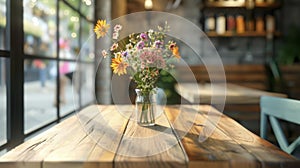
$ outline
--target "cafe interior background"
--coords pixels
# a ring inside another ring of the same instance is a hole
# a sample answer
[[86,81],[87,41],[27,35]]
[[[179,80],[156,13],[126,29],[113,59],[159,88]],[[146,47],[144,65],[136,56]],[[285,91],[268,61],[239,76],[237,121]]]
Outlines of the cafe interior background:
[[[112,74],[109,66],[103,66],[96,72],[99,59],[95,54],[97,50],[96,40],[88,40],[93,31],[96,20],[100,18],[110,20],[130,13],[144,11],[162,11],[178,15],[187,19],[201,28],[216,48],[225,67],[248,67],[249,73],[241,76],[240,80],[254,75],[262,75],[256,69],[264,69],[264,78],[258,77],[263,84],[253,84],[249,87],[270,91],[285,93],[291,98],[300,99],[299,79],[300,73],[299,63],[300,59],[300,24],[299,20],[300,12],[300,1],[296,0],[145,0],[103,0],[99,1],[87,0],[20,0],[16,1],[0,0],[0,148],[1,154],[56,124],[83,108],[92,103],[112,104],[109,80]],[[236,119],[248,129],[259,135],[259,112],[251,113],[251,108],[249,113],[224,113]],[[167,92],[169,104],[180,103],[180,97],[174,89],[175,82],[171,76],[165,75],[166,82],[161,82],[160,86]],[[85,70],[81,76],[85,78],[77,87],[77,92],[73,95],[72,84],[72,75],[76,66],[76,62],[85,66]],[[194,53],[184,47],[180,49],[182,59],[192,66],[200,66]],[[299,135],[299,126],[286,124],[285,129],[292,139]],[[79,51],[87,56],[77,61]],[[276,70],[270,68],[271,64],[276,66]],[[72,96],[76,97],[75,108]],[[260,2],[265,5],[255,6]],[[89,45],[82,45],[88,41]],[[190,43],[199,43],[199,41],[194,41]],[[275,72],[280,72],[278,77]],[[226,2],[229,6],[224,5]]]

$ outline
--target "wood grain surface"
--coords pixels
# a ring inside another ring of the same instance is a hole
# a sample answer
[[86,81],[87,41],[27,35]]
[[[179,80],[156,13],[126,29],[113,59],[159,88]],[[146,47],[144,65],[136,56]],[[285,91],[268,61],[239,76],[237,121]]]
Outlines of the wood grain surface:
[[[1,157],[0,158],[0,168],[77,168],[142,167],[208,167],[218,168],[222,167],[226,168],[279,167],[299,167],[300,163],[297,159],[257,136],[246,129],[232,119],[226,116],[221,114],[214,108],[208,105],[177,105],[165,107],[165,112],[156,118],[156,125],[151,127],[140,127],[136,123],[132,105],[115,106],[111,105],[104,106],[93,105],[84,109],[79,113],[67,119],[50,129],[18,146]],[[198,142],[198,136],[207,129],[212,131],[203,142]]]
[[[223,103],[221,102],[212,102],[212,98],[216,99],[214,100],[219,100],[225,97],[226,99],[225,103],[228,104],[259,104],[260,98],[260,97],[264,95],[268,96],[283,97],[287,97],[287,95],[279,93],[276,93],[259,90],[228,83],[226,85],[222,84],[213,84],[207,83],[203,84],[199,83],[200,84],[186,83],[180,83],[175,86],[176,91],[184,98],[190,102],[193,103],[209,104],[213,103],[214,104]],[[214,89],[211,88],[214,87]]]

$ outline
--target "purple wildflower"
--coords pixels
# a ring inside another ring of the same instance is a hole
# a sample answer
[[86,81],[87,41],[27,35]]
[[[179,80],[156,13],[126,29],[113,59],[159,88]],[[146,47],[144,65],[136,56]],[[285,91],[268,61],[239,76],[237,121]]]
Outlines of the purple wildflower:
[[162,48],[163,43],[159,40],[156,40],[154,43],[155,47],[158,48]]
[[137,48],[139,49],[143,49],[145,45],[145,44],[143,41],[139,41],[137,44]]
[[125,57],[129,54],[128,53],[127,51],[123,51],[122,54],[123,57]]
[[146,33],[141,33],[140,36],[140,38],[144,40],[148,39],[148,37]]

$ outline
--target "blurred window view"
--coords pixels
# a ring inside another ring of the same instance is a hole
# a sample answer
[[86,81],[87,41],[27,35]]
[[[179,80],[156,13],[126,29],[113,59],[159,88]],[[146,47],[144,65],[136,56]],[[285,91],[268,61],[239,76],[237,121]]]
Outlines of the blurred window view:
[[6,0],[0,0],[0,50],[6,49],[5,48],[5,41],[6,35],[5,37],[6,23],[6,10],[7,12],[6,4]]
[[83,14],[83,15],[87,17],[87,19],[92,20],[93,20],[94,12],[94,6],[92,4],[92,0],[83,0],[81,1],[80,10]]
[[76,9],[80,8],[79,7],[80,1],[78,0],[66,0],[66,2],[70,4],[70,5]]
[[56,1],[50,0],[23,0],[24,12],[24,22],[23,20],[24,27],[24,50],[25,54],[43,56],[52,57],[56,57],[56,34],[57,29],[56,24],[57,26],[56,15],[57,14],[56,7]]
[[93,43],[94,43],[92,33],[93,35],[93,25],[86,21],[87,20],[82,20],[81,25],[82,30],[81,33],[81,48],[80,52],[81,58],[80,58],[82,61],[93,62],[94,58],[94,47],[95,47]]
[[57,119],[56,98],[56,75],[57,77],[56,71],[57,69],[56,62],[47,60],[39,59],[26,59],[24,63],[24,105],[25,133],[28,133],[40,127]]
[[60,5],[59,17],[60,21],[59,28],[59,36],[60,34],[59,43],[59,57],[62,59],[76,59],[77,54],[78,56],[78,51],[80,50],[79,41],[79,37],[80,19],[79,14],[75,11],[73,10],[62,2],[61,1],[59,7]]
[[6,81],[7,83],[6,76],[6,62],[5,64],[6,59],[4,58],[0,58],[0,146],[5,143],[6,143],[7,139],[6,135],[7,135],[7,98],[7,88]]
[[[81,107],[90,103],[94,100],[93,86],[92,79],[87,82],[87,78],[92,78],[94,73],[93,63],[94,59],[94,40],[90,37],[93,33],[93,14],[94,7],[90,0],[82,0],[84,1],[72,0],[59,1],[51,0],[23,0],[24,12],[24,50],[25,54],[24,67],[24,118],[25,134],[29,134],[40,128],[57,120],[75,111]],[[84,73],[80,73],[80,81],[76,82],[73,81],[77,67],[83,64],[88,65]],[[80,52],[84,55],[81,59],[77,61],[78,55]],[[81,10],[85,5],[84,12]],[[59,20],[56,20],[57,16]]]
[[94,65],[91,63],[81,63],[80,65],[81,69],[84,69],[84,71],[80,71],[83,73],[79,76],[81,77],[80,82],[81,80],[80,89],[80,102],[81,106],[84,106],[90,103],[94,100],[95,100],[95,93],[93,92],[94,84],[94,80],[93,77],[95,76],[90,74],[94,74]]
[[[7,141],[7,77],[8,71],[7,73],[8,67],[6,66],[8,61],[8,59],[7,58],[3,58],[3,57],[0,53],[0,146],[6,143]],[[7,36],[6,35],[6,29],[7,23],[6,25],[7,19],[6,17],[7,13],[6,0],[0,0],[0,50],[6,50],[8,49],[6,45],[5,46]]]
[[59,64],[59,74],[60,72],[59,81],[59,87],[60,95],[59,93],[60,100],[60,104],[59,102],[60,108],[60,116],[63,116],[71,112],[73,111],[71,110],[77,109],[79,106],[79,102],[74,102],[74,100],[78,100],[77,95],[79,94],[76,91],[79,86],[78,87],[77,83],[73,82],[73,78],[75,71],[76,62],[61,61]]

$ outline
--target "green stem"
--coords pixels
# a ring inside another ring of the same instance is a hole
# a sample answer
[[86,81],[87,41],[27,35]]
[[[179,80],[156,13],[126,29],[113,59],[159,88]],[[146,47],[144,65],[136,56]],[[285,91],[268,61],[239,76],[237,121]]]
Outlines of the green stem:
[[148,103],[144,102],[142,106],[142,112],[141,113],[140,120],[143,124],[145,121],[148,121],[147,113],[148,109],[148,105],[150,105]]

